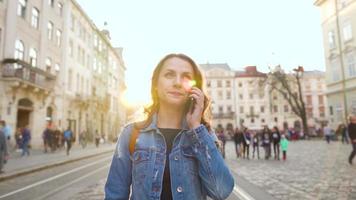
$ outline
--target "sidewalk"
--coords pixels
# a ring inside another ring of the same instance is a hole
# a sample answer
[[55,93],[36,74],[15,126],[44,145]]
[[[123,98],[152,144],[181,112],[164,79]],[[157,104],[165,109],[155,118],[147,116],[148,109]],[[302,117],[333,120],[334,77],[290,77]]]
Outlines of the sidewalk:
[[30,156],[21,157],[21,152],[11,152],[10,157],[8,161],[5,165],[3,169],[5,173],[0,174],[0,181],[37,171],[58,165],[90,157],[108,152],[113,152],[115,148],[114,142],[109,144],[101,144],[97,149],[94,144],[89,144],[84,149],[78,144],[73,145],[73,146],[68,157],[64,148],[56,151],[52,153],[43,153],[43,149],[30,149]]

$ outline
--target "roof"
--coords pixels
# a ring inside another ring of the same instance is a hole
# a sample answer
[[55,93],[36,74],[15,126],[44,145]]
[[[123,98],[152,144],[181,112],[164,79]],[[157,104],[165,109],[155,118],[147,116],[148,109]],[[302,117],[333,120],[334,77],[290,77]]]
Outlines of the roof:
[[205,71],[212,70],[210,69],[217,68],[226,70],[231,71],[231,69],[227,63],[214,63],[212,64],[209,63],[205,64],[200,64],[201,69]]

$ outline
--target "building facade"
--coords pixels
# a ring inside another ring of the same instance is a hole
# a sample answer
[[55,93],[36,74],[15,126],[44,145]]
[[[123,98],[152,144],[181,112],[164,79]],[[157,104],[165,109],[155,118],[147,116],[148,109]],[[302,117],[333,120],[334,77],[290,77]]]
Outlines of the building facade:
[[329,122],[335,127],[342,122],[346,122],[346,118],[351,114],[356,114],[356,42],[355,38],[356,26],[356,0],[315,0],[314,5],[319,7],[321,11],[321,21],[323,33],[323,39],[326,68],[326,76],[327,96],[329,107],[326,109],[330,116]]
[[[264,82],[268,75],[257,70],[256,66],[248,66],[242,71],[237,71],[233,70],[226,64],[201,64],[207,80],[207,90],[212,101],[213,124],[213,128],[221,127],[228,130],[238,127],[247,127],[253,130],[257,130],[262,129],[264,125],[270,127],[276,126],[281,129],[294,127],[297,124],[301,124],[300,120],[293,112],[289,104],[280,93],[274,90],[272,92],[269,85]],[[319,71],[304,71],[301,81],[302,93],[309,119],[308,123],[309,127],[319,128],[322,123],[328,118],[326,113],[327,103],[325,93],[326,87],[324,73]]]
[[39,146],[42,141],[42,132],[49,122],[59,129],[63,130],[69,126],[77,136],[82,131],[86,130],[90,139],[96,130],[107,138],[116,137],[118,131],[125,122],[125,112],[120,102],[120,96],[125,87],[124,78],[125,67],[122,57],[122,49],[113,48],[110,42],[108,30],[99,30],[78,4],[73,0],[2,0],[0,4],[0,55],[1,62],[0,81],[0,117],[5,120],[15,129],[28,126],[32,132],[32,142],[34,146]]

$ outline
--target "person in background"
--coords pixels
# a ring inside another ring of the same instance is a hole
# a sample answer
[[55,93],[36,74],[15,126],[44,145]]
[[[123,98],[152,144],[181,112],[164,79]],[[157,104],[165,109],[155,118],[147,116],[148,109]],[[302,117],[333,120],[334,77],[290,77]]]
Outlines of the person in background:
[[5,134],[2,130],[3,126],[3,124],[0,124],[0,174],[5,172],[2,170],[4,165],[6,162],[8,158],[8,152],[7,143],[7,139]]
[[249,149],[251,140],[251,136],[249,130],[245,127],[243,131],[243,158],[245,158],[249,159]]
[[264,148],[265,154],[265,159],[268,160],[270,158],[271,154],[271,133],[268,127],[266,126],[265,126],[262,132],[262,144]]
[[352,145],[352,150],[349,156],[349,158],[348,160],[350,165],[352,165],[353,158],[355,157],[356,153],[356,117],[355,115],[350,117],[350,122],[348,126],[348,130],[350,141]]
[[332,130],[329,126],[327,122],[323,129],[323,132],[326,140],[329,145],[332,135]]
[[274,159],[276,160],[280,160],[279,153],[280,155],[280,133],[277,127],[275,125],[272,129],[272,139],[274,154]]
[[31,139],[31,132],[29,128],[28,129],[28,125],[26,125],[22,130],[22,152],[21,156],[25,156],[26,153],[28,157],[30,154],[29,147]]
[[259,141],[260,141],[258,132],[256,130],[253,134],[252,138],[253,152],[253,158],[255,157],[255,153],[257,150],[257,158],[260,159],[259,152]]
[[95,133],[95,144],[98,149],[99,146],[101,137],[99,133],[98,134],[98,130],[96,130]]
[[70,154],[70,150],[72,145],[73,134],[69,126],[64,132],[63,134],[64,138],[65,141],[67,146],[66,153],[68,155]]
[[[203,74],[193,60],[184,54],[169,54],[160,61],[154,70],[151,85],[152,105],[146,109],[147,118],[142,122],[128,125],[120,135],[110,168],[105,188],[105,199],[129,199],[133,200],[156,199],[169,200],[173,199],[188,200],[206,200],[208,196],[214,199],[227,199],[234,187],[234,179],[216,144],[217,137],[211,129],[210,120],[210,102],[204,90]],[[135,134],[136,138],[132,139]]]
[[243,138],[242,132],[236,127],[236,129],[235,129],[233,137],[235,146],[235,150],[237,158],[241,157],[241,151],[242,147],[241,146],[243,145],[241,145]]
[[284,162],[287,158],[287,154],[288,146],[289,142],[284,133],[283,135],[282,133],[281,138],[280,144],[283,156],[283,160]]

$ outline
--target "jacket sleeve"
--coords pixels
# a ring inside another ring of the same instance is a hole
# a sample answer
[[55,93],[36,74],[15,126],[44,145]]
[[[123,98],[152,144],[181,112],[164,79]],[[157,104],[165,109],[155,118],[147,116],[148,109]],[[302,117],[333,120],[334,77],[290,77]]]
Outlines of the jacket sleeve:
[[132,165],[130,157],[129,148],[128,146],[133,125],[128,125],[130,126],[125,127],[123,131],[120,135],[118,139],[116,147],[112,160],[110,168],[105,186],[105,200],[125,200],[129,199],[130,189],[132,178],[131,174],[132,170]]
[[199,171],[199,175],[202,181],[203,186],[206,190],[208,194],[211,198],[219,200],[221,199],[225,199],[229,196],[233,189],[234,185],[234,181],[233,177],[224,160],[221,154],[214,143],[217,139],[216,135],[208,132],[207,128],[203,125],[200,125],[199,127],[193,130],[188,131],[187,134],[190,138],[192,142],[194,152],[196,157],[198,161]]

